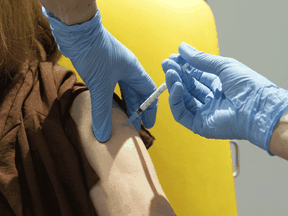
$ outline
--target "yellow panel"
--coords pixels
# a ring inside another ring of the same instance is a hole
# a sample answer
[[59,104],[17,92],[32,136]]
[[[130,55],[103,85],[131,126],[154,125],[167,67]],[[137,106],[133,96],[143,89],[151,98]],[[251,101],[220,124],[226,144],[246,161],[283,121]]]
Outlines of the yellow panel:
[[[160,96],[156,124],[150,131],[156,138],[154,145],[148,150],[154,164],[160,182],[174,210],[178,216],[196,215],[201,216],[237,216],[237,211],[232,162],[229,141],[225,140],[219,140],[207,139],[195,134],[175,121],[169,107],[168,96],[168,90]],[[219,55],[217,34],[213,14],[208,5],[202,0],[123,0],[119,1],[111,0],[97,0],[103,23],[107,30],[133,52],[158,87],[165,81],[165,75],[161,66],[161,61],[173,53],[178,53],[178,46],[183,41],[202,51],[212,54]],[[75,71],[69,59],[62,57],[59,64]],[[120,96],[120,91],[118,85],[114,91]],[[78,74],[77,79],[82,81]]]

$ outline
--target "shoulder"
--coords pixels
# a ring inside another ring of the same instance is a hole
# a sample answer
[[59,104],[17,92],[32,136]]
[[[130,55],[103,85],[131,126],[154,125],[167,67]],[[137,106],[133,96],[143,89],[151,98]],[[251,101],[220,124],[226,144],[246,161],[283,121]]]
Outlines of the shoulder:
[[[149,215],[151,202],[155,197],[155,193],[164,197],[168,201],[158,179],[153,163],[147,150],[142,140],[133,125],[124,125],[128,118],[126,114],[117,108],[112,108],[112,118],[111,137],[107,142],[103,143],[98,142],[93,133],[92,126],[91,100],[89,90],[79,94],[75,99],[71,108],[70,113],[77,126],[80,138],[80,144],[84,150],[85,156],[101,180],[91,189],[90,194],[93,203],[99,214],[113,214],[117,211],[122,213],[118,215],[126,215],[131,212],[138,216],[139,210],[145,215]],[[168,210],[166,205],[163,210]],[[115,206],[111,210],[111,205]]]

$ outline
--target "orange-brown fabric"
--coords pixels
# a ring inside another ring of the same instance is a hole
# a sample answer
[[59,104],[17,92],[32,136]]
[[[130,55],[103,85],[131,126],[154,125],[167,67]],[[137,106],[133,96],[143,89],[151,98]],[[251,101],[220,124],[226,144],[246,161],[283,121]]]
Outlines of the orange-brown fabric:
[[[54,216],[58,215],[67,216],[79,215],[92,216],[97,215],[91,202],[89,194],[89,189],[99,181],[99,177],[91,167],[84,155],[80,142],[76,125],[69,113],[70,108],[75,97],[83,91],[88,90],[84,83],[77,82],[75,73],[57,64],[53,67],[51,62],[40,62],[36,60],[26,64],[17,76],[1,95],[0,108],[0,215],[19,215]],[[153,143],[155,138],[144,128],[142,132],[146,138],[145,144],[148,149]]]

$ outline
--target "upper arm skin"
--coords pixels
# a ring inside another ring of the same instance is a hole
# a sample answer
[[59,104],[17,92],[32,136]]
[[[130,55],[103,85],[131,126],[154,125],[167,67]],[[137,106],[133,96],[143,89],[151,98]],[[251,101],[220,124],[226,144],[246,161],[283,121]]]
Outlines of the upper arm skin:
[[90,196],[98,214],[102,216],[107,215],[131,215],[135,216],[140,215],[176,215],[173,210],[159,182],[154,166],[146,148],[138,133],[131,123],[128,127],[125,124],[127,117],[123,112],[116,108],[112,108],[112,124],[111,137],[107,142],[103,143],[98,142],[93,133],[92,126],[91,103],[89,91],[84,91],[75,98],[70,112],[71,116],[76,123],[82,145],[86,156],[92,167],[100,177],[100,181],[91,189]]

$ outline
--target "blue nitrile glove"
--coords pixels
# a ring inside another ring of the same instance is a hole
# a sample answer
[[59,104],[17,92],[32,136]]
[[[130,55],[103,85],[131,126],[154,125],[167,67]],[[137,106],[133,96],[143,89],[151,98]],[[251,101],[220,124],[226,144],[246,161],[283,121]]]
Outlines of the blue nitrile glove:
[[[170,60],[165,60],[161,63],[165,73],[166,81],[169,92],[169,102],[172,113],[176,121],[198,134],[207,138],[226,139],[243,139],[247,140],[268,152],[271,156],[275,156],[269,150],[269,142],[274,129],[280,118],[288,109],[288,91],[277,86],[266,78],[259,74],[240,62],[232,58],[212,55],[202,52],[183,42],[179,47],[180,56],[172,55]],[[190,66],[182,71],[181,66],[188,61]]]
[[[110,138],[112,121],[112,100],[115,87],[118,82],[125,101],[127,106],[127,111],[129,116],[157,89],[155,83],[145,71],[134,54],[107,31],[102,24],[99,7],[94,17],[90,20],[81,24],[77,24],[69,26],[59,21],[48,12],[42,6],[42,12],[51,24],[52,33],[58,45],[60,52],[65,56],[70,59],[73,65],[88,88],[91,96],[92,118],[93,131],[96,138],[101,142],[105,142]],[[147,128],[151,128],[155,123],[158,102],[158,98],[136,119],[132,123],[138,132],[141,130],[141,120],[143,120],[143,125]]]

